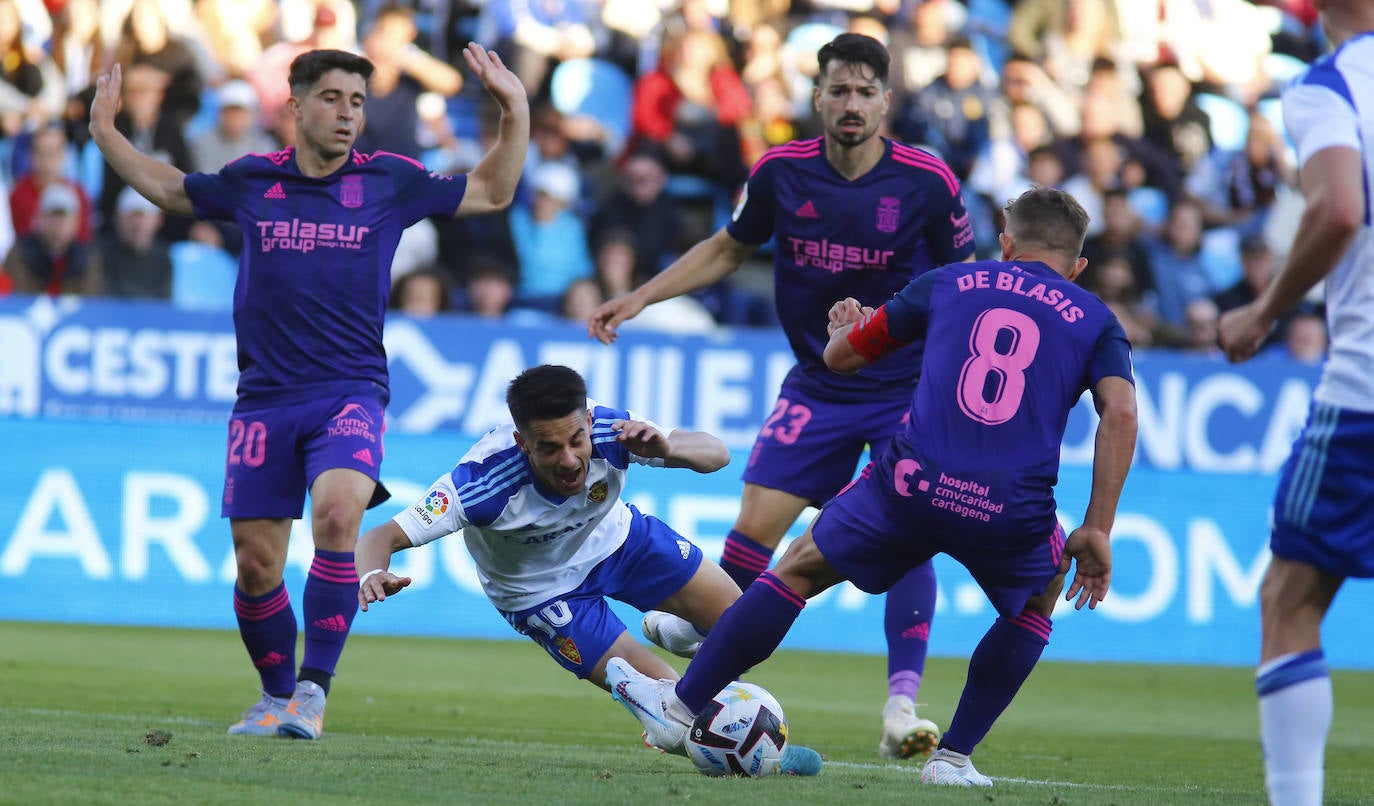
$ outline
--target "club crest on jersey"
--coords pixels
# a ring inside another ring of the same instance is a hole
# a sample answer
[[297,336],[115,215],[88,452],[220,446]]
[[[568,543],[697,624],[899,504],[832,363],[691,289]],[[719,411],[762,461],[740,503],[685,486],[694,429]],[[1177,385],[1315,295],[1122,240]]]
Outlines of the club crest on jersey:
[[589,500],[598,504],[603,503],[606,499],[608,492],[608,484],[603,480],[593,484],[588,494]]
[[560,654],[569,661],[576,665],[581,665],[582,661],[580,652],[574,641],[568,637],[560,636],[555,639]]
[[350,208],[357,208],[362,206],[364,197],[363,192],[363,177],[359,175],[349,175],[341,178],[339,187],[340,201],[343,206]]
[[881,197],[878,201],[876,216],[876,229],[881,232],[891,233],[896,231],[900,216],[900,199],[895,197]]

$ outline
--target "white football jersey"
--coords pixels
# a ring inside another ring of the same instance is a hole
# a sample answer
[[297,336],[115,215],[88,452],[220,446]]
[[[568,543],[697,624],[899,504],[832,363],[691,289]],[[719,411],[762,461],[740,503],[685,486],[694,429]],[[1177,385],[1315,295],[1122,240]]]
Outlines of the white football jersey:
[[1330,350],[1314,399],[1340,408],[1374,412],[1374,238],[1371,234],[1370,192],[1374,182],[1374,156],[1367,145],[1374,142],[1374,33],[1364,33],[1347,41],[1333,53],[1320,59],[1285,88],[1282,97],[1285,125],[1296,146],[1300,166],[1324,148],[1338,146],[1356,149],[1363,157],[1365,200],[1362,226],[1345,255],[1326,279],[1326,317],[1331,339]]
[[617,420],[635,419],[631,412],[588,403],[592,414],[592,452],[583,493],[565,499],[536,485],[530,463],[515,442],[513,422],[488,431],[462,458],[455,468],[432,484],[425,496],[393,519],[416,547],[461,530],[485,592],[498,609],[520,611],[578,587],[597,564],[620,548],[628,534],[632,513],[620,498],[629,462],[663,467],[664,461],[634,455],[617,442],[611,424]]

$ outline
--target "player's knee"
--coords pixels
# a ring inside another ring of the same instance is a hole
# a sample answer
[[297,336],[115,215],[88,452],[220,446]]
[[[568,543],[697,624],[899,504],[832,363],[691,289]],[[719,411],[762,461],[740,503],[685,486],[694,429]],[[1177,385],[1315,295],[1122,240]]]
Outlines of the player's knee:
[[355,544],[362,514],[354,506],[343,503],[332,503],[320,507],[312,516],[312,526],[314,538],[317,547],[335,551],[350,551]]

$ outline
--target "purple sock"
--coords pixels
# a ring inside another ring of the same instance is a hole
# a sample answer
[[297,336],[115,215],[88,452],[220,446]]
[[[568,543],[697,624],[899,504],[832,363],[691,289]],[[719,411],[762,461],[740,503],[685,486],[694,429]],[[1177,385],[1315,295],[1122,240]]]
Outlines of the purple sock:
[[780,643],[805,605],[805,600],[768,572],[763,572],[722,615],[710,631],[676,688],[679,699],[694,713],[698,713],[713,697],[747,670],[770,656]]
[[1026,609],[1013,619],[998,618],[979,643],[970,660],[966,684],[949,728],[939,746],[961,753],[970,754],[1010,703],[1035,666],[1049,640],[1052,620]]
[[260,676],[262,690],[275,697],[289,697],[293,692],[296,681],[295,652],[297,635],[297,623],[284,582],[263,596],[249,597],[234,587],[234,607],[242,640]]
[[353,552],[333,552],[316,549],[305,587],[304,598],[305,632],[305,650],[301,670],[310,669],[332,676],[358,608],[357,596],[358,585]]
[[773,550],[732,529],[727,536],[723,550],[720,565],[742,590],[747,589],[757,577],[769,567],[773,554]]
[[910,571],[889,590],[886,596],[884,627],[888,650],[889,696],[905,696],[916,700],[926,661],[930,628],[935,606],[937,583],[932,563],[928,561]]

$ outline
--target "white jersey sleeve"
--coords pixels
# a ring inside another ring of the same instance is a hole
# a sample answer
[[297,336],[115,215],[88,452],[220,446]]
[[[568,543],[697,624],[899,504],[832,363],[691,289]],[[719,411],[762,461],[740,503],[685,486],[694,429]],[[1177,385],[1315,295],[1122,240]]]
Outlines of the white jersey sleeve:
[[1359,123],[1355,109],[1348,98],[1343,98],[1337,89],[1321,84],[1296,84],[1288,88],[1283,95],[1284,124],[1295,145],[1299,165],[1305,164],[1314,154],[1328,147],[1341,146],[1361,150]]

